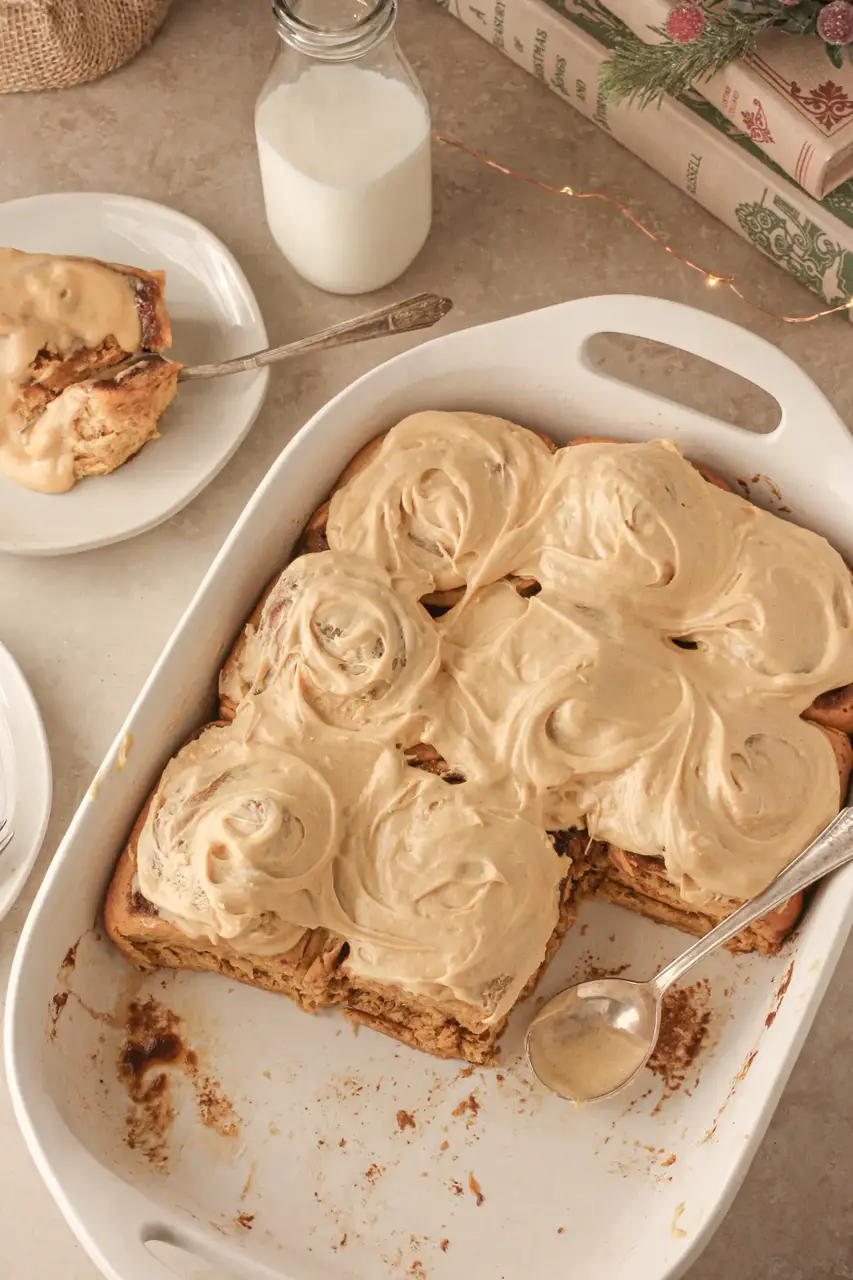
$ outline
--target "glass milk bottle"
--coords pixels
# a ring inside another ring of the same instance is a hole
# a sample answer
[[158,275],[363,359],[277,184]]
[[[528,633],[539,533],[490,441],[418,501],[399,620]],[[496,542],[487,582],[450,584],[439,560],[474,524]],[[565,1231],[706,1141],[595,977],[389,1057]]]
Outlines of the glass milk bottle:
[[404,272],[424,245],[432,219],[432,184],[429,109],[418,83],[393,36],[398,0],[273,0],[273,10],[281,39],[280,48],[256,106],[255,122],[267,221],[281,252],[301,276],[323,290],[339,294],[356,294],[382,288]]

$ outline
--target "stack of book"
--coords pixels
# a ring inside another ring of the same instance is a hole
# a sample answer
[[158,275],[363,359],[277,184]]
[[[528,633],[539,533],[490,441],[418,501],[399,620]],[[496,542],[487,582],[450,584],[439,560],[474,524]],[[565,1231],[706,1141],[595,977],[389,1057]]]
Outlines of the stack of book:
[[[853,298],[853,179],[840,180],[853,171],[853,87],[850,67],[838,72],[826,58],[821,43],[774,32],[778,42],[749,62],[734,64],[685,95],[644,108],[605,100],[599,89],[599,70],[618,40],[630,33],[622,17],[639,38],[656,39],[648,24],[662,25],[671,5],[665,0],[520,0],[438,0],[445,8],[726,224],[832,306]],[[800,68],[800,81],[790,81],[790,66],[780,73],[778,66],[797,44],[809,47],[812,78],[823,76],[823,84],[813,84]]]

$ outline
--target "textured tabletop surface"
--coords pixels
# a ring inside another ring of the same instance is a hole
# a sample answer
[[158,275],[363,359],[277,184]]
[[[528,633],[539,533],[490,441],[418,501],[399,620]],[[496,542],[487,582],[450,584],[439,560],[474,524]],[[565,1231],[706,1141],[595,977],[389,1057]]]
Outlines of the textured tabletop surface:
[[[156,43],[127,68],[96,84],[60,93],[0,98],[0,200],[54,191],[116,191],[167,203],[203,221],[235,252],[259,298],[272,342],[287,341],[373,304],[322,295],[296,278],[277,251],[264,222],[252,126],[253,103],[271,58],[275,39],[264,0],[174,0],[172,13]],[[0,926],[0,984],[4,985],[22,921],[58,842],[157,655],[241,508],[286,441],[329,397],[383,356],[368,346],[274,370],[265,407],[250,437],[217,480],[183,512],[159,528],[122,545],[70,558],[18,560],[0,555],[0,637],[22,666],[42,707],[56,774],[53,817],[37,869],[16,909]],[[436,153],[436,217],[428,245],[406,277],[378,300],[428,288],[451,293],[456,305],[449,321],[458,328],[586,294],[617,291],[656,294],[717,311],[771,338],[808,371],[848,422],[853,421],[852,329],[843,318],[790,328],[745,310],[730,294],[708,288],[597,201],[574,205],[489,172],[457,152]],[[403,0],[400,37],[428,95],[436,126],[552,183],[607,189],[714,272],[738,274],[773,309],[790,312],[815,310],[812,297],[639,162],[427,0]],[[853,953],[848,948],[744,1187],[708,1249],[688,1274],[694,1280],[819,1280],[853,1277],[853,1144],[850,1140]],[[0,1080],[0,1277],[13,1280],[95,1280],[97,1273],[67,1229],[26,1152]],[[769,422],[767,397],[689,357],[645,343],[602,341],[595,358],[677,399],[749,427]]]

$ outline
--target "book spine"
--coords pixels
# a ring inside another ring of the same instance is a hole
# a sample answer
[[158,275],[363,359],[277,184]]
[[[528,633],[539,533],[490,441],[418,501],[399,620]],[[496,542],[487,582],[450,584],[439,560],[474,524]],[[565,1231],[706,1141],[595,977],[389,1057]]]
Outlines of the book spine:
[[[695,85],[702,97],[714,105],[748,135],[755,144],[799,185],[817,199],[823,198],[828,190],[853,176],[853,156],[847,157],[844,168],[834,163],[837,148],[789,100],[762,71],[762,65],[737,59],[719,72]],[[669,0],[601,0],[607,9],[645,43],[655,43],[662,39],[651,29],[664,27],[673,6]],[[568,13],[583,6],[583,0],[556,0],[556,7]],[[832,68],[827,61],[827,75]],[[821,46],[820,57],[825,57]]]
[[653,114],[638,112],[623,104],[608,104],[598,92],[599,71],[609,52],[602,44],[540,0],[449,0],[443,5],[462,22],[571,105],[832,306],[853,297],[853,228],[845,226],[809,197],[718,132],[700,116],[673,99],[666,98]]

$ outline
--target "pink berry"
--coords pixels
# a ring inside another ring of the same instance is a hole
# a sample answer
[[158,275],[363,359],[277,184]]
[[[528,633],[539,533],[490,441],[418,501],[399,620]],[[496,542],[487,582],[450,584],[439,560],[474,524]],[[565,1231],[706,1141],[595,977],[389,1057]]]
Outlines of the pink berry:
[[705,25],[705,16],[699,4],[695,3],[682,3],[671,11],[668,17],[665,28],[668,35],[673,41],[683,44],[690,43],[701,35]]
[[817,33],[826,43],[841,46],[853,43],[853,5],[846,0],[834,0],[822,9],[817,20]]

